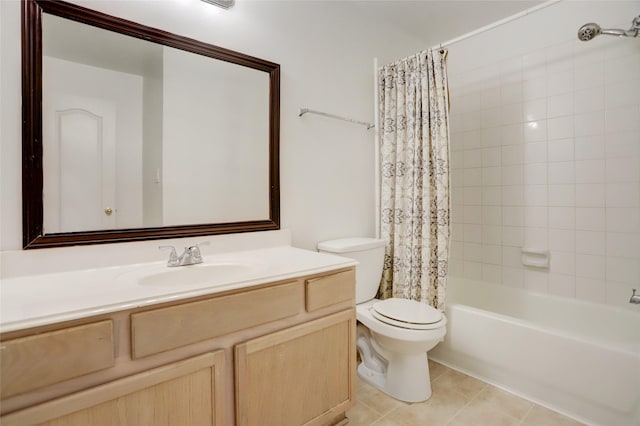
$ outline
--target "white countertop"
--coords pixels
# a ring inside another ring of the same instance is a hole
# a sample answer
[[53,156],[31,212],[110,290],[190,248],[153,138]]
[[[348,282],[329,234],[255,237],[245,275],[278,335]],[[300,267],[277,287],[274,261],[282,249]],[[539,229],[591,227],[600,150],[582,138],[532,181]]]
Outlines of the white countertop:
[[[304,275],[313,274],[356,265],[352,259],[285,246],[280,246],[261,249],[206,255],[202,264],[182,267],[168,268],[165,261],[27,276],[4,278],[0,285],[0,332],[6,332],[160,303],[226,291]],[[205,268],[211,265],[248,265],[241,270],[226,274],[223,270],[220,276],[212,276],[211,281],[190,283],[171,282],[160,285],[146,285],[139,283],[141,278],[169,273],[178,273],[186,268],[193,268],[188,272],[195,272],[195,268]]]

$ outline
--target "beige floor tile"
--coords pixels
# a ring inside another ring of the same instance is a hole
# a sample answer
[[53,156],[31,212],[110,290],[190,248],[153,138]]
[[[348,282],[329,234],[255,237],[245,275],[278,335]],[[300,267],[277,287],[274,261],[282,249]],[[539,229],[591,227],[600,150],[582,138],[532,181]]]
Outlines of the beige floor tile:
[[474,400],[473,404],[486,406],[490,409],[496,410],[515,418],[521,420],[526,416],[534,405],[534,403],[521,398],[490,385],[487,385],[477,396]]
[[435,394],[436,390],[447,389],[455,391],[464,395],[467,399],[471,399],[477,395],[487,386],[484,382],[450,369],[446,369],[438,378],[432,380],[432,388]]
[[406,405],[406,403],[395,399],[389,396],[363,381],[359,379],[356,391],[357,401],[362,403],[371,408],[380,415],[384,415],[397,408]]
[[482,425],[491,426],[515,426],[519,424],[520,420],[505,413],[497,409],[496,403],[476,398],[461,410],[454,418],[455,422],[461,426],[478,426]]
[[361,403],[357,403],[353,408],[347,411],[346,416],[348,417],[350,426],[369,426],[381,417],[380,414],[375,411],[369,407]]
[[537,405],[536,404],[525,418],[522,424],[528,426],[584,426],[584,424],[545,408]]
[[428,363],[429,365],[429,370],[430,376],[432,381],[436,379],[442,375],[445,371],[450,370],[449,368],[441,364],[436,362],[429,359]]

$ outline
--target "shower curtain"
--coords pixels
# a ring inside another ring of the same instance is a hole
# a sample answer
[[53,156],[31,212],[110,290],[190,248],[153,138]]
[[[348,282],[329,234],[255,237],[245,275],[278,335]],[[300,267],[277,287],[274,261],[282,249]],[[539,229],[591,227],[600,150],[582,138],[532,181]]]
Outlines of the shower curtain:
[[387,239],[383,274],[378,295],[381,298],[400,297],[424,302],[444,312],[450,229],[449,163],[449,103],[446,64],[446,49],[425,51],[380,68],[378,76],[379,91],[380,195],[381,238]]

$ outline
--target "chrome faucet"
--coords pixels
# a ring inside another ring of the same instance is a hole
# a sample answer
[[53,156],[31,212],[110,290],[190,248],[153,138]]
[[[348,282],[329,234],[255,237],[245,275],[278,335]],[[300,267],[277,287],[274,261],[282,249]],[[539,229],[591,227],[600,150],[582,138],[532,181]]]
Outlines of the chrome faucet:
[[636,289],[632,289],[633,292],[631,297],[629,301],[629,303],[638,304],[640,304],[640,295],[636,295]]
[[186,247],[183,252],[179,257],[174,246],[159,246],[159,249],[164,250],[171,250],[167,264],[168,267],[184,266],[202,263],[203,261],[202,256],[200,250],[200,246],[209,244],[209,242],[208,241]]

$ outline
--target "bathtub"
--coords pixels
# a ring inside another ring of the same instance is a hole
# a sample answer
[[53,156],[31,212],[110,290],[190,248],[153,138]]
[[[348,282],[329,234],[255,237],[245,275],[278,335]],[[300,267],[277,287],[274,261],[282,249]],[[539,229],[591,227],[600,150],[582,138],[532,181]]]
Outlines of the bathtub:
[[576,300],[529,292],[501,285],[450,277],[447,286],[447,305],[448,329],[445,341],[429,352],[429,357],[434,360],[588,424],[607,426],[623,426],[640,425],[640,310],[627,310]]

